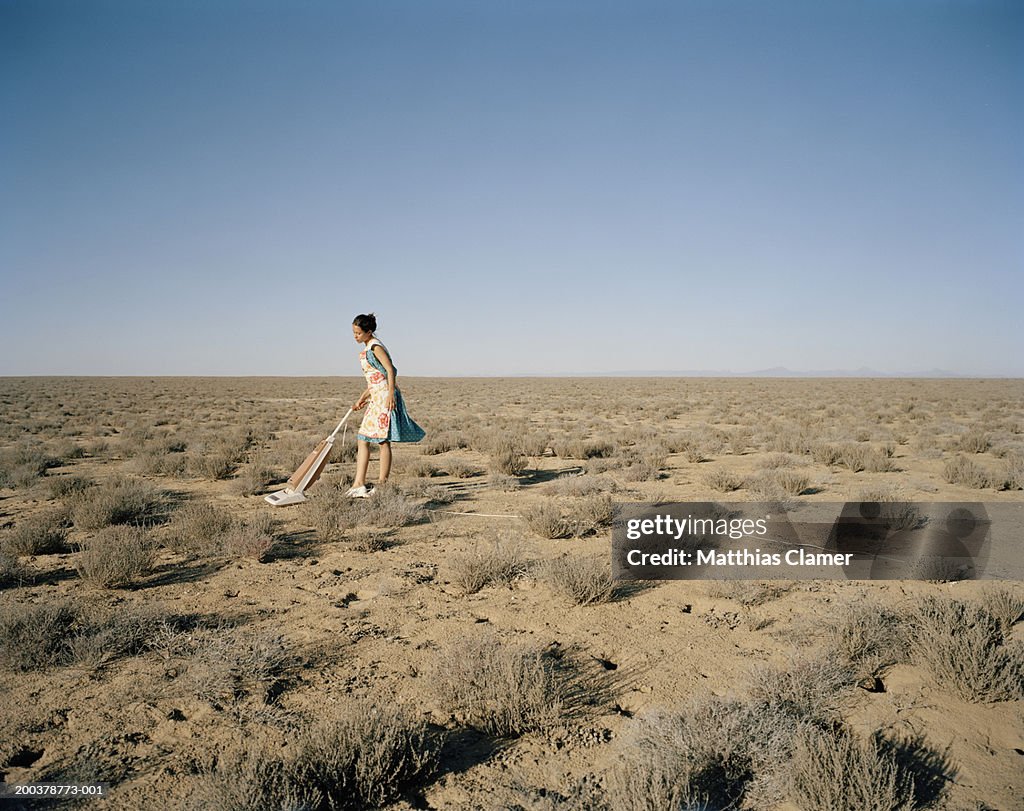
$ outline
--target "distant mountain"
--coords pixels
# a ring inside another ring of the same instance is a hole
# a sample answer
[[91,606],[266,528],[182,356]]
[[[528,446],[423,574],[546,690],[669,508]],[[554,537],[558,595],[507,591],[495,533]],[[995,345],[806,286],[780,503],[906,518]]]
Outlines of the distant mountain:
[[635,370],[585,374],[569,373],[550,376],[639,377],[751,377],[755,378],[770,377],[796,378],[819,377],[907,378],[956,378],[991,377],[984,375],[972,375],[935,368],[925,371],[889,373],[863,367],[854,370],[842,369],[816,370],[792,370],[782,366],[744,372],[737,372],[729,370]]

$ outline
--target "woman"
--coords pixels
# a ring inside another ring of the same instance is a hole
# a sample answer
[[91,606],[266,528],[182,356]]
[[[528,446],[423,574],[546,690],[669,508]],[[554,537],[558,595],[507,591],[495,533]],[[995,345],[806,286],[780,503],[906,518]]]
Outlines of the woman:
[[357,435],[358,443],[355,480],[347,495],[354,498],[366,498],[374,492],[366,486],[371,443],[380,445],[380,463],[379,484],[383,484],[389,476],[392,461],[391,442],[417,442],[425,436],[425,432],[407,414],[401,393],[397,386],[397,371],[386,348],[374,335],[377,326],[374,313],[357,315],[352,325],[354,339],[365,346],[359,357],[368,386],[353,407],[356,411],[368,408]]

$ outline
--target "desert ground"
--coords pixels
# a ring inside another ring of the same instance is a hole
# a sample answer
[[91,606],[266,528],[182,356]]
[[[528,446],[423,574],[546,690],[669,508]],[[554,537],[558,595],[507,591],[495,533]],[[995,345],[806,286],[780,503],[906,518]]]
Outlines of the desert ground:
[[[610,581],[610,528],[615,503],[691,501],[966,501],[1024,506],[1024,380],[880,379],[399,379],[410,413],[428,432],[417,445],[396,445],[393,476],[370,500],[346,499],[356,449],[352,430],[336,443],[331,464],[304,504],[275,509],[263,501],[330,431],[364,387],[357,378],[0,378],[0,775],[6,783],[108,783],[107,798],[61,801],[71,807],[200,809],[333,808],[454,809],[1001,809],[1024,809],[1024,590],[1019,581]],[[50,807],[42,799],[9,806]]]

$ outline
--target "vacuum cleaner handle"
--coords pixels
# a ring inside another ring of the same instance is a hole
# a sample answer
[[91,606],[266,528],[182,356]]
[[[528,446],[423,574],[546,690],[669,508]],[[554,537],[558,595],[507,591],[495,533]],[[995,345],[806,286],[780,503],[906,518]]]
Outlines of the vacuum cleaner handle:
[[345,423],[350,415],[352,414],[353,410],[352,408],[349,408],[347,412],[329,437],[332,441],[336,435]]

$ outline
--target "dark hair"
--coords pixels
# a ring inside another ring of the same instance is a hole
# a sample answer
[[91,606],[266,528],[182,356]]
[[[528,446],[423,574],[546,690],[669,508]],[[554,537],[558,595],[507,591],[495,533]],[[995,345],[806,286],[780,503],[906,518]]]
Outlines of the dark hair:
[[375,316],[372,312],[368,314],[361,314],[356,316],[353,321],[354,325],[364,332],[373,332],[377,329],[377,324]]

